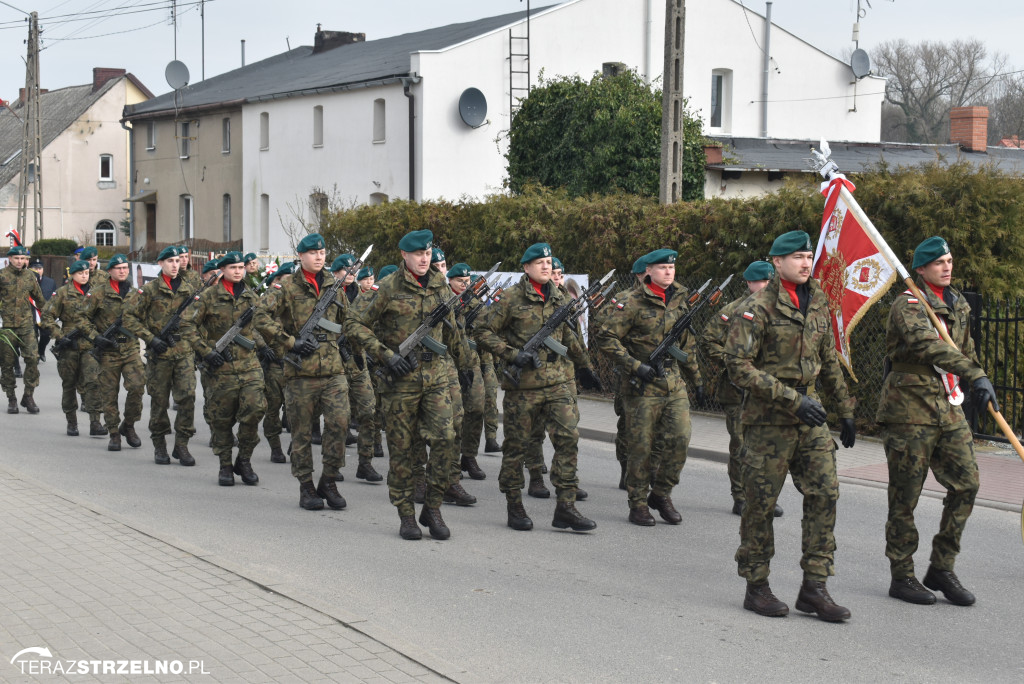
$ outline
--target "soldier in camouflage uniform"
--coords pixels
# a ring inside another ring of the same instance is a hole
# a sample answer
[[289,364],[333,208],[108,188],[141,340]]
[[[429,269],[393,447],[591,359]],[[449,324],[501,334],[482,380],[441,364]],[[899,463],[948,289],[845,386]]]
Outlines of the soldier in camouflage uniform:
[[263,283],[263,279],[260,274],[260,262],[257,256],[253,251],[244,255],[245,275],[244,279],[248,288],[259,295]]
[[[284,379],[283,358],[286,350],[281,342],[272,341],[260,349],[260,359],[264,375],[264,392],[267,403],[267,408],[263,422],[263,434],[271,448],[271,463],[286,463],[287,459],[282,448],[281,437],[283,430],[281,413],[284,402]],[[261,305],[270,315],[275,310],[280,291],[291,276],[296,263],[288,261],[264,279],[265,291],[261,299]]]
[[94,286],[109,279],[107,272],[99,267],[98,249],[94,246],[88,246],[83,248],[78,258],[85,261],[89,264],[90,276],[89,282]]
[[839,492],[835,461],[835,444],[825,422],[826,412],[817,397],[816,382],[821,381],[824,391],[836,402],[842,426],[841,439],[845,448],[853,447],[856,433],[853,417],[854,400],[850,397],[835,350],[826,295],[810,276],[814,252],[808,234],[796,230],[776,238],[770,252],[777,273],[768,286],[749,298],[741,313],[731,318],[724,354],[732,383],[748,393],[742,416],[744,443],[742,477],[746,500],[741,519],[741,542],[736,554],[739,575],[748,580],[744,608],[769,617],[788,614],[788,606],[773,595],[768,583],[769,565],[774,553],[773,509],[788,472],[804,498],[802,526],[802,566],[804,578],[796,603],[797,609],[833,622],[848,619],[851,612],[833,601],[826,587],[826,579],[834,573],[834,525]]
[[[223,273],[220,282],[205,290],[184,320],[181,328],[183,340],[202,358],[208,378],[204,400],[208,404],[214,451],[219,460],[218,485],[233,486],[236,473],[245,485],[256,485],[260,481],[251,466],[251,456],[259,440],[258,427],[266,409],[266,401],[262,390],[263,376],[255,348],[257,327],[268,323],[268,313],[259,306],[260,298],[245,285],[243,257],[238,251],[225,254],[218,262]],[[221,352],[216,351],[216,344],[248,310],[253,310],[253,317]],[[238,454],[232,464],[233,438],[232,428],[238,423]],[[238,336],[253,342],[250,349]]]
[[26,247],[14,246],[8,252],[9,264],[0,271],[0,316],[3,326],[0,334],[0,357],[0,382],[9,402],[7,413],[16,415],[19,411],[16,394],[15,363],[19,355],[25,359],[23,395],[20,404],[33,414],[40,413],[32,395],[39,383],[38,356],[33,303],[40,308],[45,304],[44,296],[34,273],[28,269],[29,255]]
[[[468,380],[467,384],[461,387],[462,392],[464,413],[462,421],[462,433],[459,442],[461,453],[459,461],[460,474],[465,471],[473,480],[486,480],[486,474],[479,466],[476,459],[483,427],[485,402],[484,387],[480,358],[476,343],[468,338],[465,315],[467,308],[462,308],[457,317],[457,321],[468,344],[468,356],[472,369],[472,377],[464,375],[459,378]],[[446,274],[453,293],[462,294],[470,284],[478,280],[480,276],[471,276],[469,266],[464,263],[457,263]]]
[[501,446],[497,440],[498,413],[497,396],[499,385],[493,356],[489,352],[478,350],[481,362],[481,372],[483,381],[485,402],[483,418],[484,424],[485,453],[501,453]]
[[202,277],[191,266],[190,248],[184,244],[177,247],[180,265],[179,274],[183,281],[196,291],[200,290],[202,286]]
[[[84,319],[89,297],[89,267],[87,262],[79,260],[73,263],[69,270],[71,281],[60,288],[47,303],[42,312],[41,325],[55,341],[53,350],[57,360],[57,370],[62,382],[62,408],[67,418],[67,435],[78,436],[77,410],[78,406],[76,389],[80,384],[88,388],[86,397],[93,398],[96,392],[95,387],[99,365],[90,353],[88,325]],[[90,404],[89,409],[91,428],[99,428],[99,434],[107,434],[99,425],[99,411]]]
[[578,438],[578,413],[573,374],[573,361],[584,362],[583,349],[577,334],[567,325],[559,326],[550,337],[568,348],[572,361],[545,348],[533,353],[523,351],[522,346],[541,329],[545,321],[559,308],[568,303],[566,295],[551,283],[551,248],[545,243],[537,243],[528,248],[521,259],[524,273],[518,284],[505,290],[499,300],[480,315],[474,330],[474,338],[480,348],[523,370],[517,386],[506,376],[503,380],[504,397],[503,404],[505,442],[498,488],[507,495],[508,527],[517,530],[531,530],[533,525],[522,504],[524,481],[523,466],[534,427],[538,422],[549,427],[555,451],[551,469],[551,479],[556,488],[557,502],[552,523],[556,528],[588,531],[596,528],[596,523],[584,517],[576,508]]
[[[973,447],[973,437],[961,407],[964,395],[960,385],[961,378],[971,384],[975,405],[983,411],[990,401],[999,410],[993,386],[978,361],[970,331],[970,308],[963,296],[950,286],[954,261],[947,244],[941,237],[930,237],[916,248],[913,261],[921,293],[927,298],[927,305],[908,290],[896,299],[890,311],[886,340],[888,374],[884,381],[876,419],[884,428],[883,436],[889,470],[886,554],[890,561],[892,579],[889,591],[891,597],[918,604],[934,604],[936,599],[928,589],[943,592],[947,600],[958,605],[975,604],[975,596],[963,587],[953,570],[962,534],[979,489],[979,474]],[[918,533],[913,516],[930,466],[937,481],[947,489],[938,533],[933,538],[930,565],[922,585],[915,578],[913,555],[918,547]],[[957,348],[945,343],[938,335],[926,313],[926,306],[931,306]]]
[[[186,343],[182,343],[180,330],[173,331],[160,338],[162,329],[185,301],[192,301],[198,293],[180,277],[178,250],[172,246],[163,249],[158,256],[161,275],[145,284],[124,315],[124,326],[147,345],[146,384],[150,400],[149,430],[154,448],[154,461],[158,464],[169,464],[172,456],[184,466],[191,466],[196,463],[188,448],[189,439],[195,434],[194,415],[196,384],[194,350]],[[166,437],[171,431],[168,409],[172,393],[177,408],[174,423],[174,443],[171,455],[167,450]]]
[[[727,430],[730,436],[728,470],[731,494],[734,502],[732,512],[741,516],[744,503],[743,487],[741,477],[742,426],[741,417],[743,406],[744,393],[729,381],[728,372],[722,372],[716,397],[725,414]],[[766,287],[774,274],[774,270],[768,262],[759,260],[751,263],[743,274],[748,290],[745,294],[723,307],[718,315],[711,318],[702,333],[704,347],[709,358],[724,368],[725,364],[724,347],[730,320],[738,311],[742,314],[744,304],[751,295]],[[777,502],[773,513],[778,518],[784,512]]]
[[[363,355],[366,367],[367,374],[370,379],[374,397],[374,406],[372,430],[373,444],[373,458],[383,458],[382,434],[383,424],[380,393],[378,388],[379,378],[373,371],[371,361],[364,352]],[[358,272],[357,281],[359,288],[358,298],[368,297],[375,289],[376,275],[372,267],[365,267]]]
[[[92,283],[86,317],[90,326],[91,342],[99,357],[97,388],[105,418],[105,426],[109,435],[108,451],[121,451],[121,435],[133,449],[141,446],[141,441],[134,428],[134,423],[142,417],[142,397],[145,387],[144,367],[140,357],[138,338],[124,326],[123,318],[141,292],[132,288],[129,279],[129,266],[125,254],[115,254],[108,262],[106,270],[109,277],[106,282]],[[126,393],[124,420],[120,421],[118,404],[119,384],[123,376]],[[110,330],[109,337],[103,334]]]
[[[213,448],[212,427],[209,410],[210,406],[207,400],[208,394],[208,387],[210,375],[209,368],[204,365],[198,364],[202,359],[197,353],[196,361],[199,366],[199,378],[204,398],[203,407],[203,415],[204,421],[211,430],[211,437],[208,445]],[[221,272],[219,269],[220,258],[215,258],[207,261],[202,268],[200,277],[205,279],[212,278],[216,279],[221,277]],[[182,248],[178,247],[179,263],[185,263],[181,260]],[[181,274],[180,268],[178,273]],[[184,275],[180,276],[185,279]]]
[[[312,234],[303,238],[296,247],[300,262],[292,276],[280,289],[273,312],[258,329],[268,343],[280,345],[294,355],[299,367],[286,362],[284,368],[286,410],[292,435],[291,472],[299,482],[301,507],[307,510],[321,510],[325,503],[334,510],[344,509],[348,504],[338,491],[336,482],[345,463],[345,437],[349,416],[348,385],[338,345],[340,333],[329,332],[325,326],[343,326],[346,317],[347,301],[343,291],[329,289],[336,280],[325,267],[326,254],[323,236]],[[322,414],[325,419],[322,454],[323,468],[318,484],[313,486],[314,468],[311,445],[311,425]],[[318,302],[332,291],[336,306],[329,307],[321,320],[322,324],[311,337],[297,337]]]
[[387,478],[390,498],[400,517],[400,535],[405,539],[421,539],[422,533],[416,522],[414,502],[415,470],[417,466],[416,441],[421,438],[430,440],[425,501],[419,520],[435,539],[448,539],[450,532],[439,510],[445,493],[449,488],[453,465],[449,461],[455,453],[455,434],[448,373],[449,355],[461,352],[463,344],[452,313],[431,331],[436,341],[448,346],[444,356],[421,345],[404,357],[395,351],[421,325],[428,314],[449,298],[450,290],[444,276],[429,267],[434,239],[430,230],[408,232],[398,244],[404,260],[396,272],[380,279],[369,296],[357,298],[352,314],[346,321],[346,335],[380,364],[391,381],[380,384],[390,460]]

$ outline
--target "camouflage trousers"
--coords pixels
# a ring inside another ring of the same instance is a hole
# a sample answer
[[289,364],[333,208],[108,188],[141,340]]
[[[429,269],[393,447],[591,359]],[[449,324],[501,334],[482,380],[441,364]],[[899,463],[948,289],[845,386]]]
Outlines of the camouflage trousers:
[[[524,460],[524,465],[530,473],[531,479],[542,477],[543,469],[545,464],[543,451],[545,436],[552,431],[552,426],[539,422],[533,426],[533,431],[530,438],[526,456]],[[570,391],[574,396],[578,396],[578,391],[574,380],[569,380]],[[575,407],[577,426],[579,417],[578,402]]]
[[617,461],[621,464],[626,464],[628,460],[628,449],[626,435],[625,419],[623,405],[623,399],[621,393],[615,392],[613,399],[613,411],[616,418],[615,453]]
[[[460,452],[465,414],[462,390],[458,380],[457,373],[452,366],[449,373],[448,390],[452,407],[452,416],[454,435],[450,453],[442,460],[449,466],[448,483],[461,481]],[[428,437],[421,437],[414,439],[413,451],[416,455],[416,460],[418,467],[414,478],[416,483],[423,483],[427,481],[427,472],[429,468],[427,450],[429,444],[433,450],[432,440]]]
[[743,502],[744,498],[742,479],[741,453],[743,444],[743,426],[741,421],[742,409],[742,404],[733,404],[722,404],[722,408],[725,414],[727,431],[730,437],[729,446],[728,475],[730,482],[730,491],[734,501]]
[[381,395],[388,442],[389,458],[388,484],[390,501],[397,508],[400,516],[415,514],[413,499],[416,471],[421,471],[419,446],[429,442],[430,448],[427,460],[425,504],[429,507],[439,507],[450,482],[453,466],[450,462],[455,451],[452,396],[447,386],[424,388],[421,392],[388,392]]
[[484,429],[485,399],[485,393],[484,379],[480,368],[475,368],[473,381],[469,388],[461,394],[464,412],[462,429],[461,448],[461,456],[475,457],[479,449],[481,436]]
[[195,433],[194,418],[196,379],[193,355],[191,353],[177,358],[150,357],[146,364],[146,381],[147,391],[150,397],[150,418],[148,427],[155,444],[171,432],[169,412],[170,396],[178,406],[174,422],[175,444],[186,445]]
[[364,365],[361,371],[353,359],[345,363],[345,372],[348,383],[349,403],[353,422],[358,422],[357,439],[357,447],[358,463],[371,463],[373,456],[375,435],[379,440],[379,431],[376,421],[376,399],[369,372]]
[[16,389],[16,379],[14,375],[14,368],[15,362],[19,356],[24,359],[25,363],[23,374],[24,388],[26,394],[31,395],[39,383],[39,364],[38,346],[33,325],[14,328],[6,328],[0,329],[0,337],[6,337],[7,343],[0,339],[0,386],[9,398],[15,397]]
[[233,426],[238,423],[238,459],[244,461],[250,460],[252,454],[259,441],[258,427],[266,409],[266,400],[262,390],[263,377],[260,369],[245,372],[219,374],[215,371],[208,376],[205,394],[206,408],[212,433],[212,447],[221,467],[231,466],[234,441]]
[[264,377],[264,391],[267,407],[262,424],[264,436],[271,447],[281,448],[281,435],[283,431],[283,426],[281,416],[281,411],[284,404],[284,396],[283,392],[284,384],[283,367],[277,363],[272,363],[263,369]]
[[63,412],[67,414],[76,412],[79,405],[77,400],[78,388],[83,387],[83,407],[89,414],[91,420],[99,420],[100,410],[95,404],[97,379],[99,367],[97,362],[88,351],[82,351],[75,349],[64,349],[57,361],[57,370],[62,382],[62,394],[61,405]]
[[[98,365],[97,390],[101,409],[104,414],[105,427],[110,435],[117,433],[121,419],[119,411],[119,385],[122,379],[127,394],[124,407],[124,422],[129,425],[133,425],[141,418],[143,394],[145,390],[145,372],[136,341],[132,340],[122,346],[122,350],[126,348],[131,351],[116,351],[102,354]],[[130,345],[135,345],[133,350]]]
[[497,395],[499,384],[494,364],[482,364],[481,373],[484,386],[484,412],[483,417],[485,438],[496,439],[497,435],[498,417]]
[[892,578],[901,579],[914,575],[913,555],[918,548],[919,536],[913,517],[930,466],[937,481],[947,490],[938,532],[932,540],[931,564],[938,569],[952,571],[960,546],[960,539],[972,510],[979,487],[979,474],[974,452],[972,434],[967,423],[963,420],[946,430],[936,426],[901,424],[887,424],[883,434],[889,473],[888,496],[888,517],[885,529],[886,539],[886,556],[890,559]]
[[345,440],[350,412],[348,382],[344,373],[321,377],[306,377],[302,376],[286,378],[284,394],[292,441],[291,472],[300,482],[313,479],[314,467],[312,455],[311,430],[314,419],[319,420],[320,415],[324,415],[324,430],[322,436],[322,476],[336,477],[345,464]]
[[521,500],[521,491],[525,485],[523,466],[530,451],[536,427],[549,429],[554,450],[550,478],[557,491],[558,501],[574,502],[578,485],[577,471],[578,445],[578,406],[573,383],[566,382],[546,388],[506,391],[503,400],[505,442],[499,478],[499,490],[505,493],[508,501],[514,503]]
[[739,574],[753,584],[766,581],[770,572],[769,564],[774,554],[774,507],[788,472],[803,498],[802,539],[802,557],[800,563],[806,580],[824,581],[834,573],[836,503],[839,495],[835,456],[835,443],[826,425],[811,427],[802,425],[744,425],[744,444],[742,466],[745,500],[740,529],[741,543],[735,555]]
[[[685,462],[691,434],[691,423],[688,397],[685,388],[675,394],[667,397],[627,396],[622,397],[625,429],[630,441],[625,481],[629,508],[636,508],[645,504],[649,493],[659,496],[669,496],[679,481],[680,474]],[[652,465],[652,454],[655,442],[660,440],[658,463]]]

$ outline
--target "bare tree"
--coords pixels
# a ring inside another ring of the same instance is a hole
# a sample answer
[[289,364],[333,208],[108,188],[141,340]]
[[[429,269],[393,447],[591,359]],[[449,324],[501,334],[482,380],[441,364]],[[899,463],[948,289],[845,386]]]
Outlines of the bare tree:
[[1024,74],[1017,73],[1005,76],[999,80],[989,106],[990,114],[988,129],[988,144],[998,144],[1001,139],[1015,137],[1019,140],[1024,139]]

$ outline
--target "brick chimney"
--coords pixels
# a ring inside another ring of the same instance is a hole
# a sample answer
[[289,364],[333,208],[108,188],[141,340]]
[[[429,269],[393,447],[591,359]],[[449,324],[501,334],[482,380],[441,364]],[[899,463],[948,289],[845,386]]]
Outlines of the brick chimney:
[[126,75],[126,69],[106,68],[95,67],[93,70],[93,83],[92,92],[96,92],[106,83],[111,80],[122,77]]
[[[19,87],[19,99],[22,104],[27,103],[26,90],[24,87]],[[42,95],[47,93],[49,89],[39,88],[39,94]]]
[[974,152],[985,152],[987,148],[987,122],[989,114],[988,108],[983,106],[954,107],[950,113],[950,142],[959,145],[966,150]]
[[321,30],[321,25],[318,23],[314,41],[313,55],[324,52],[338,47],[366,41],[366,33],[354,33],[346,32]]

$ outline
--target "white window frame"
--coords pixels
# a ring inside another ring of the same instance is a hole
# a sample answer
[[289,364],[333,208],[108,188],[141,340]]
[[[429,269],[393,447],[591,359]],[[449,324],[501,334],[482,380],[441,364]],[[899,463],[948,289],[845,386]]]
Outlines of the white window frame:
[[231,150],[231,121],[229,116],[222,119],[222,154],[230,154]]
[[[105,153],[99,155],[99,181],[114,181],[113,157],[112,154]],[[107,160],[108,171],[106,175],[104,175],[103,166],[104,168],[104,160]]]
[[157,121],[147,121],[147,126],[146,151],[152,151],[156,149],[157,133]]
[[[116,227],[113,221],[104,219],[98,222],[94,230],[94,241],[97,246],[114,246],[116,243]],[[109,243],[105,240],[109,237]]]
[[187,194],[179,195],[179,208],[180,214],[179,218],[180,234],[180,240],[192,240],[194,236],[194,200],[192,196]]
[[180,133],[180,159],[188,159],[190,156],[190,121],[184,121],[180,123],[179,131]]

